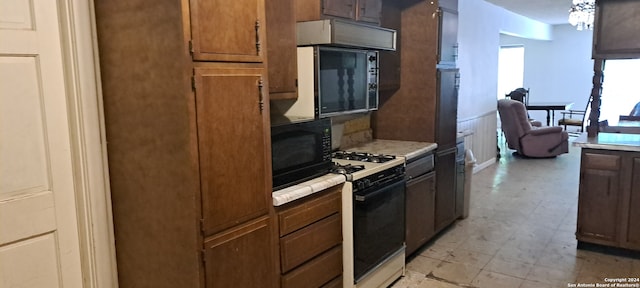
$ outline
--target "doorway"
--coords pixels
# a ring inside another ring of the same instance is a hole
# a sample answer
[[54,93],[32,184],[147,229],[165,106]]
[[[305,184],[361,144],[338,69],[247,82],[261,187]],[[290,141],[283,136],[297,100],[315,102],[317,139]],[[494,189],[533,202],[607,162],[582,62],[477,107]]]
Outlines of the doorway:
[[517,88],[523,87],[524,71],[524,45],[509,45],[500,47],[498,63],[498,76],[497,99],[505,98],[505,95]]

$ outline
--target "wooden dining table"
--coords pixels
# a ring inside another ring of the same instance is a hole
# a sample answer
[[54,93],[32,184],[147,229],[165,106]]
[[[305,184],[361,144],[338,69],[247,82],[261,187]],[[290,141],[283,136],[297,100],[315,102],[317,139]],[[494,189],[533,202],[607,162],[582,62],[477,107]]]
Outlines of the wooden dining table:
[[562,111],[571,109],[574,103],[565,101],[561,101],[557,102],[541,102],[527,103],[526,106],[527,110],[531,111],[532,110],[539,110],[547,112],[546,123],[549,127],[551,123],[555,121],[555,111],[558,110]]

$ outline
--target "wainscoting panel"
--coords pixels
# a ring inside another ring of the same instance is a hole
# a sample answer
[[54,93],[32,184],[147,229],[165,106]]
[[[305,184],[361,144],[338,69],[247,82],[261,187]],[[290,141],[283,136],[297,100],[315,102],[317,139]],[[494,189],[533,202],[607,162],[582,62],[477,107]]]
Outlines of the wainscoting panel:
[[474,168],[474,173],[487,167],[496,162],[497,148],[496,136],[497,126],[497,114],[496,110],[491,112],[477,117],[459,120],[457,126],[458,131],[468,131],[473,133],[465,137],[465,149],[471,149],[476,159],[476,165]]

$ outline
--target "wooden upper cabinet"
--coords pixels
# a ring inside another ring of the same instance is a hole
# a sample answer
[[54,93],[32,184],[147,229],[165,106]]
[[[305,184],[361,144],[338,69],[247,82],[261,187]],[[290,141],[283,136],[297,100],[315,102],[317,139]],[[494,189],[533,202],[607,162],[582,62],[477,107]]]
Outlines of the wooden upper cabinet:
[[381,26],[386,28],[395,29],[397,34],[396,39],[396,51],[379,51],[379,77],[378,86],[381,91],[390,90],[398,90],[400,87],[401,76],[400,61],[401,61],[400,57],[402,46],[401,39],[402,35],[401,22],[401,10],[399,1],[384,1],[381,16]]
[[266,17],[269,30],[267,34],[268,67],[270,99],[293,99],[297,98],[297,58],[296,27],[295,10],[296,0],[270,0],[266,2]]
[[373,23],[379,24],[381,20],[382,4],[382,0],[358,0],[357,13],[357,17],[358,21],[368,22]]
[[317,20],[336,17],[380,25],[382,9],[382,0],[300,0],[296,2],[298,6],[296,12],[296,17],[297,21],[306,21]]
[[322,12],[324,15],[345,18],[355,19],[356,15],[355,12],[355,8],[357,0],[322,0]]
[[262,88],[265,70],[258,68],[230,67],[228,68],[195,67],[195,86],[198,140],[200,156],[203,221],[204,234],[209,235],[258,217],[267,214],[271,201],[271,183],[270,164],[267,151],[270,146],[268,139],[269,120],[267,111],[262,111],[264,104]]
[[232,1],[218,0],[190,0],[192,42],[191,47],[194,61],[258,62],[263,62],[265,55],[266,24],[265,19],[264,0],[236,0]]
[[593,58],[610,59],[640,58],[640,1],[634,0],[597,0],[593,43]]

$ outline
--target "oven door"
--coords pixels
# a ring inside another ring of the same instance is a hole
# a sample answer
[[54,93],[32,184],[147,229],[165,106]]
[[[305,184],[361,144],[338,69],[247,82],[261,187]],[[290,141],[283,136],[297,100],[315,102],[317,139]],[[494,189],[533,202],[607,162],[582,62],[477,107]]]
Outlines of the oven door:
[[354,192],[354,278],[356,283],[374,268],[396,252],[404,247],[405,233],[405,183],[404,176],[391,181],[386,185]]

